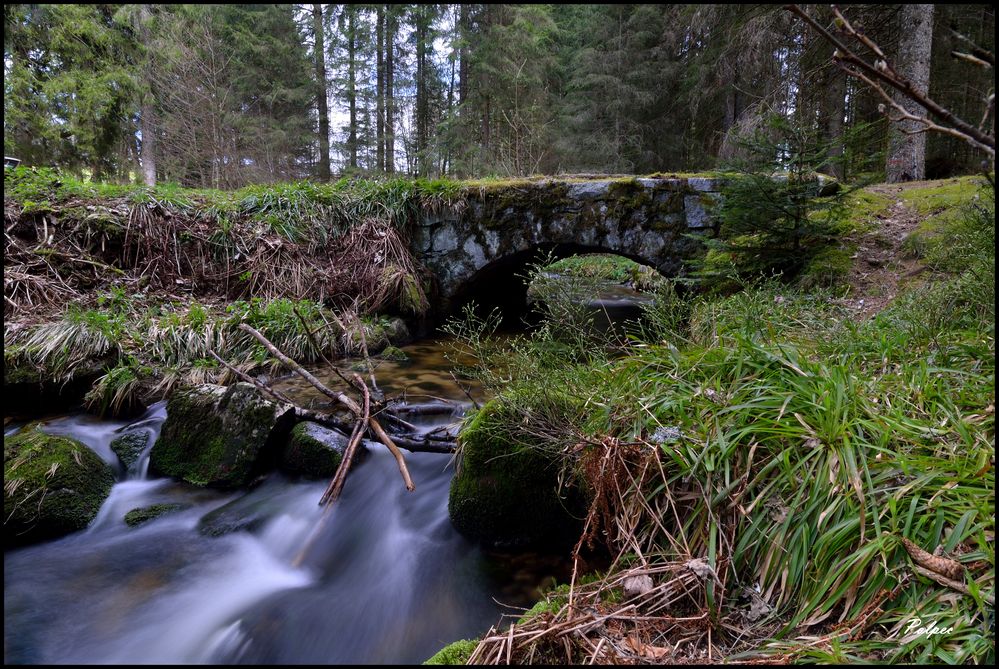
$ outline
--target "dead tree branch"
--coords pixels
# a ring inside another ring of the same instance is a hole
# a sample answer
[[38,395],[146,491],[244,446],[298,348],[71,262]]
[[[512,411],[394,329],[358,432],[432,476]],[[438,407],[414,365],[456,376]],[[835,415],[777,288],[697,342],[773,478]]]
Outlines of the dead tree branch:
[[[873,64],[868,62],[810,16],[798,5],[785,5],[786,10],[800,17],[836,49],[832,59],[849,75],[859,79],[872,88],[901,116],[895,120],[904,119],[920,123],[925,127],[920,131],[934,131],[957,137],[988,154],[994,163],[995,157],[995,136],[962,119],[914,87],[909,81],[898,74],[878,45],[851,24],[836,6],[832,6],[837,25],[843,34],[868,48],[877,58]],[[899,92],[922,106],[940,122],[935,122],[926,117],[911,114],[889,96],[882,84]],[[989,107],[995,102],[986,101],[986,119]]]
[[304,379],[322,393],[345,407],[354,415],[357,420],[366,422],[378,440],[388,448],[396,459],[407,490],[411,491],[415,489],[403,456],[391,438],[384,430],[376,419],[365,413],[355,400],[341,392],[333,391],[300,365],[282,352],[262,334],[247,324],[243,323],[238,327],[254,337],[273,355],[287,367]]

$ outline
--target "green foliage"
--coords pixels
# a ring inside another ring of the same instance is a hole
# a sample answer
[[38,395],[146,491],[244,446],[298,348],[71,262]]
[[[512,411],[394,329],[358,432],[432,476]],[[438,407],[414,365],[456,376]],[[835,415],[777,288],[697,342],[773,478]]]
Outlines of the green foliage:
[[[606,435],[659,448],[662,475],[652,476],[642,493],[649,503],[672,504],[678,516],[638,525],[635,540],[653,566],[675,564],[695,555],[726,566],[726,583],[758,588],[774,614],[741,632],[756,637],[753,649],[733,658],[878,658],[887,662],[984,661],[995,655],[986,595],[994,596],[994,359],[994,214],[986,192],[942,237],[964,260],[961,271],[910,291],[873,319],[856,325],[826,292],[804,293],[772,280],[727,297],[663,295],[651,314],[650,338],[617,358],[563,354],[556,363],[546,329],[495,354],[487,341],[465,340],[469,348],[503,361],[502,372],[494,381],[504,411],[491,413],[490,434],[548,454],[562,453],[563,468],[577,468],[572,442],[600,443]],[[962,594],[915,575],[901,536],[931,551],[938,546],[965,566],[969,594]],[[934,640],[904,635],[903,627],[914,614],[955,631]],[[547,398],[572,397],[574,410],[561,412],[562,432],[551,431],[552,418],[536,408]],[[831,651],[800,641],[820,628],[831,637]],[[735,613],[738,605],[732,597],[722,602],[721,616]],[[850,636],[865,612],[872,615],[860,635]],[[895,596],[882,602],[880,592],[895,590]],[[469,425],[478,440],[482,425]]]
[[37,165],[56,164],[80,173],[87,168],[95,179],[113,176],[121,169],[118,156],[130,130],[137,88],[136,73],[132,65],[136,49],[126,24],[111,5],[18,5],[5,12],[4,141],[5,153]]
[[423,663],[426,665],[462,665],[466,664],[468,659],[474,651],[478,644],[477,640],[469,640],[463,639],[454,642],[444,647],[434,655]]
[[[722,202],[718,211],[721,224],[719,238],[707,240],[708,246],[731,260],[731,268],[740,276],[759,276],[776,272],[793,276],[817,253],[830,243],[843,228],[845,190],[829,194],[828,179],[816,174],[828,164],[829,147],[812,130],[795,125],[784,117],[772,116],[765,127],[737,140],[744,153],[728,166],[738,175],[727,180],[722,190]],[[705,268],[704,275],[710,277],[719,264]]]

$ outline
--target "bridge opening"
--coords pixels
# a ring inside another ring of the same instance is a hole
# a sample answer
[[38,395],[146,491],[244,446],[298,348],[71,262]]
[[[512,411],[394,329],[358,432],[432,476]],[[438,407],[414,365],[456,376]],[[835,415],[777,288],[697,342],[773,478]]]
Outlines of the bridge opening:
[[654,267],[648,261],[607,248],[566,243],[556,244],[541,244],[496,260],[482,268],[466,280],[454,294],[448,306],[447,315],[461,317],[467,307],[471,306],[476,314],[483,318],[497,308],[502,316],[501,330],[512,331],[534,326],[540,322],[541,312],[530,300],[528,294],[530,275],[533,268],[577,255],[600,254],[609,254],[629,259],[643,265]]

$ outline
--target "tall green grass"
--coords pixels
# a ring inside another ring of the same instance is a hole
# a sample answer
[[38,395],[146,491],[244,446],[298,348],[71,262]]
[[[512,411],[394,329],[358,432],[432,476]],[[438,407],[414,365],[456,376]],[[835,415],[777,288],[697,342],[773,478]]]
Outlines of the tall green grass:
[[[504,346],[466,335],[489,328],[468,326],[464,342],[483,358],[480,376],[500,397],[508,420],[506,436],[529,446],[540,435],[549,435],[546,451],[563,454],[566,477],[584,483],[586,453],[607,436],[661,450],[662,471],[630,491],[652,508],[673,508],[672,517],[642,519],[633,542],[644,550],[625,559],[671,565],[700,557],[719,570],[723,587],[710,587],[706,603],[718,647],[740,649],[732,658],[834,662],[988,662],[994,659],[994,609],[995,565],[995,427],[994,218],[985,197],[977,208],[942,233],[940,254],[958,248],[960,268],[910,291],[871,321],[855,324],[827,292],[802,293],[770,281],[726,298],[699,297],[689,301],[667,291],[650,310],[644,341],[635,341],[625,356],[574,351],[556,323]],[[965,568],[963,593],[918,575],[900,539],[958,560]],[[736,596],[744,587],[757,592],[770,607],[766,618],[749,623]],[[914,617],[950,631],[929,637],[907,630]]]

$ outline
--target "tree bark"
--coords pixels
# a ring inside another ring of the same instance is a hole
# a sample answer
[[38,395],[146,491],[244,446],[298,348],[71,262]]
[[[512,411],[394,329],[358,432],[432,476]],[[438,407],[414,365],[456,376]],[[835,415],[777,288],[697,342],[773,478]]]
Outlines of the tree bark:
[[845,178],[845,167],[842,161],[844,151],[843,132],[843,126],[845,111],[846,87],[846,75],[841,69],[835,66],[830,66],[827,70],[826,86],[822,108],[825,116],[825,121],[823,129],[828,148],[827,155],[829,162],[828,172],[836,178],[841,180]]
[[395,170],[395,147],[394,124],[395,113],[394,90],[394,54],[395,36],[397,28],[395,11],[392,7],[386,6],[386,15],[385,58],[385,171],[392,174]]
[[385,80],[384,57],[385,29],[385,12],[384,5],[378,5],[376,13],[376,105],[376,170],[385,172]]
[[419,176],[425,176],[427,172],[426,165],[427,159],[426,152],[428,141],[427,133],[428,125],[427,75],[426,71],[427,51],[427,43],[426,6],[418,5],[416,9],[416,19],[415,23],[416,41],[416,152],[415,159],[416,171]]
[[[895,67],[900,77],[908,81],[913,88],[924,95],[928,93],[931,55],[934,4],[902,4],[899,15],[901,37]],[[915,132],[923,126],[913,121],[900,121],[892,125],[889,143],[886,170],[886,182],[893,183],[923,179],[925,175],[926,132]],[[907,112],[924,117],[927,110],[907,96],[895,92],[894,98]]]
[[321,4],[312,4],[312,11],[315,46],[314,51],[317,85],[318,112],[319,118],[319,150],[318,173],[319,178],[324,181],[329,181],[331,176],[330,157],[330,126],[328,104],[328,91],[325,62],[325,37]]
[[459,37],[459,73],[458,96],[458,104],[462,105],[466,100],[468,96],[469,56],[469,47],[471,36],[471,9],[469,4],[460,4],[458,25]]
[[347,94],[349,110],[349,129],[348,136],[349,166],[353,168],[358,168],[357,153],[357,120],[356,87],[356,10],[349,5],[344,8],[347,14],[348,80],[348,87]]

